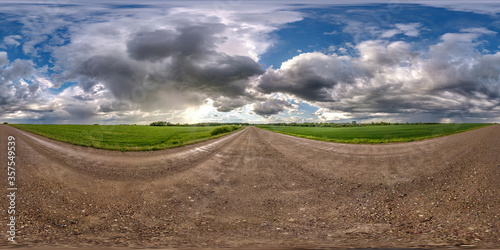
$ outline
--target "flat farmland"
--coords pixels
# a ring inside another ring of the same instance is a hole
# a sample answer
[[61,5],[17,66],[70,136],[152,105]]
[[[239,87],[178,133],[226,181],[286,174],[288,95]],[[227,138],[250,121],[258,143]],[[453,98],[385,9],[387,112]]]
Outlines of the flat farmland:
[[212,138],[217,138],[223,134],[212,136],[211,132],[216,127],[212,126],[189,127],[177,126],[150,126],[128,125],[45,125],[23,124],[12,124],[10,126],[34,133],[52,139],[77,145],[109,150],[132,151],[157,150],[181,146],[203,141]]
[[406,142],[415,141],[454,134],[491,125],[482,123],[468,123],[464,124],[432,124],[410,125],[386,125],[351,127],[311,127],[289,126],[257,125],[258,127],[275,132],[296,136],[304,138],[331,142],[346,143],[350,143],[359,144],[357,143],[369,144],[399,142]]

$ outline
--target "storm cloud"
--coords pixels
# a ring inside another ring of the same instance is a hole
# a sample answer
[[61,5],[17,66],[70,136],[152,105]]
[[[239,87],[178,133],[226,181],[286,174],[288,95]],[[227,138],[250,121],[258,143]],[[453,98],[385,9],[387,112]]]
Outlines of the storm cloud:
[[28,101],[36,96],[38,92],[39,86],[37,83],[29,84],[21,79],[28,78],[32,74],[34,70],[32,61],[16,59],[11,64],[7,58],[7,53],[3,53],[0,53],[0,63],[3,67],[0,66],[0,104],[5,105],[22,103]]
[[243,97],[235,98],[223,97],[219,97],[221,98],[218,98],[214,101],[213,106],[220,112],[228,112],[244,106],[249,103],[249,102],[248,98]]
[[333,101],[330,91],[340,82],[350,83],[354,80],[354,76],[360,74],[356,68],[348,67],[344,66],[349,63],[349,57],[334,57],[317,52],[313,53],[305,53],[283,63],[281,69],[276,70],[272,69],[268,69],[265,74],[261,77],[258,89],[264,93],[270,93],[277,92],[290,93],[306,100],[323,101]]
[[[213,24],[188,25],[172,30],[165,30],[143,31],[132,34],[126,44],[126,52],[116,51],[112,53],[96,55],[81,61],[72,67],[68,78],[78,79],[83,90],[88,91],[98,83],[102,83],[117,99],[142,104],[143,109],[150,110],[158,109],[163,104],[163,109],[174,108],[180,108],[184,105],[201,105],[207,98],[218,99],[222,97],[238,100],[243,96],[248,96],[246,91],[249,86],[248,82],[251,77],[260,75],[265,72],[260,65],[249,57],[237,55],[229,55],[223,52],[216,51],[217,45],[225,40],[219,35],[226,27],[221,24]],[[243,105],[240,101],[232,101],[232,105],[223,105],[216,101],[219,112],[227,112]]]
[[288,107],[289,107],[293,106],[288,102],[283,100],[277,99],[269,99],[269,100],[262,102],[258,102],[254,103],[253,107],[254,112],[259,115],[266,117],[268,117],[272,115],[275,115],[283,111]]
[[178,27],[176,31],[166,30],[158,30],[147,32],[139,32],[134,34],[131,40],[127,42],[127,50],[131,58],[138,60],[158,61],[167,57],[174,56],[185,58],[189,57],[202,58],[216,49],[216,42],[224,37],[217,37],[226,27],[222,24],[203,24],[189,25],[182,27]]
[[[458,33],[448,33],[441,36],[441,41],[429,47],[427,51],[414,52],[409,44],[401,41],[389,42],[382,40],[368,40],[355,46],[360,56],[340,56],[336,54],[306,53],[297,56],[284,63],[280,69],[268,69],[264,75],[260,77],[259,89],[265,93],[279,92],[289,94],[331,111],[349,113],[356,117],[363,117],[369,113],[402,114],[426,113],[440,115],[449,112],[460,112],[466,115],[481,113],[486,116],[495,116],[500,110],[500,80],[500,53],[482,55],[474,47],[481,36],[494,34],[484,29],[468,29]],[[258,109],[264,109],[261,104]]]
[[217,43],[222,43],[224,39],[220,34],[224,31],[225,26],[221,24],[206,24],[200,25],[180,27],[174,32],[166,30],[157,30],[150,32],[139,32],[127,44],[127,49],[131,58],[138,60],[157,61],[164,60],[168,61],[168,65],[164,68],[165,75],[156,77],[161,83],[172,81],[179,83],[178,90],[195,90],[202,91],[210,96],[222,95],[228,97],[244,96],[248,78],[255,75],[261,75],[263,71],[259,64],[249,57],[243,56],[232,56],[216,51]]
[[0,67],[2,67],[9,64],[10,62],[8,58],[7,52],[3,51],[0,51]]

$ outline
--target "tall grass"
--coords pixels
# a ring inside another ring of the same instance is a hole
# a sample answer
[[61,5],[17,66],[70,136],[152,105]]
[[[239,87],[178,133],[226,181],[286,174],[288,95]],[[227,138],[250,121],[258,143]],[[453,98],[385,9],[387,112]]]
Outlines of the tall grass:
[[242,127],[235,125],[222,125],[224,126],[219,126],[214,128],[211,132],[210,134],[213,136],[220,134],[228,133],[239,129]]

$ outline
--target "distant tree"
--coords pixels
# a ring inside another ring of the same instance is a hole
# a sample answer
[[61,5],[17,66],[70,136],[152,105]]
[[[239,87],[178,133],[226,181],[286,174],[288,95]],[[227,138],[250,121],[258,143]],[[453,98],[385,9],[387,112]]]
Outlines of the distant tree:
[[155,121],[157,122],[153,122],[149,125],[152,126],[167,126],[167,124],[171,124],[164,121]]
[[3,124],[8,124],[8,122],[4,122]]

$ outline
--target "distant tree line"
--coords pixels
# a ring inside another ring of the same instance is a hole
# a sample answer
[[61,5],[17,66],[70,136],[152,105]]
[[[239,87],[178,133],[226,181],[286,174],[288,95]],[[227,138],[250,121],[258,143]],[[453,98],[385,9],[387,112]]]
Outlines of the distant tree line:
[[372,126],[376,126],[397,125],[412,125],[433,124],[439,124],[437,123],[424,123],[420,122],[410,123],[409,122],[403,123],[380,122],[363,123],[350,122],[352,123],[271,123],[267,125],[280,126],[287,126],[308,127],[353,127]]
[[173,126],[192,127],[201,127],[199,126],[207,127],[229,125],[238,125],[247,126],[251,124],[247,123],[201,123],[189,124],[173,123],[165,121],[155,121],[150,124],[150,126]]
[[[437,123],[408,122],[404,123],[378,122],[362,123],[358,123],[354,121],[350,123],[332,123],[328,122],[312,123],[270,123],[266,125],[279,126],[285,126],[308,127],[352,127],[375,126],[398,125],[411,125],[434,124],[439,124]],[[241,123],[217,123],[213,122],[205,123],[183,124],[179,123],[173,123],[166,121],[155,121],[150,124],[150,126],[171,126],[194,127],[201,127],[199,126],[208,127],[212,127],[228,125],[239,125],[244,126],[253,125],[257,125],[259,124]]]
[[169,122],[161,121],[157,121],[153,122],[149,125],[152,126],[171,126],[173,125]]

